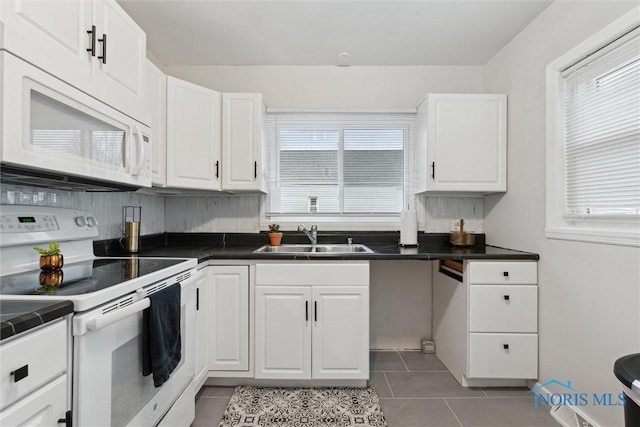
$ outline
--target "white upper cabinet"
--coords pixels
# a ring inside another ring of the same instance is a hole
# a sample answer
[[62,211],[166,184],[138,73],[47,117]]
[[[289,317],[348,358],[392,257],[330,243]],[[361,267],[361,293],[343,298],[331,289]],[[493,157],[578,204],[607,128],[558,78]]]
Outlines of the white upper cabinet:
[[217,92],[167,75],[167,187],[209,190],[221,190],[221,94]]
[[223,180],[222,187],[226,190],[246,190],[263,191],[262,141],[264,116],[266,111],[261,94],[251,93],[225,93],[222,97],[223,101],[222,116],[222,130],[223,134],[222,141],[223,165],[222,172]]
[[418,180],[418,192],[453,193],[493,193],[506,191],[506,151],[507,107],[506,95],[500,94],[429,94],[418,108],[416,127],[417,136],[416,165]]
[[12,0],[0,2],[3,25],[2,32],[2,47],[15,55],[89,94],[143,123],[148,124],[148,117],[143,100],[144,76],[144,65],[146,50],[146,35],[114,0],[92,0],[38,1]]
[[147,110],[150,114],[150,126],[152,130],[152,185],[159,186],[165,187],[166,183],[166,137],[167,79],[164,73],[150,61],[146,59],[146,79],[145,102]]
[[79,87],[87,85],[90,79],[91,63],[91,45],[92,35],[87,32],[92,30],[94,3],[84,0],[71,0],[63,2],[43,1],[14,0],[0,2],[4,27],[2,43],[3,48],[75,86]]
[[149,119],[144,102],[144,84],[146,53],[146,35],[141,29],[114,0],[93,0],[99,7],[94,8],[94,20],[97,24],[98,30],[98,45],[96,55],[98,60],[92,63],[96,94],[98,98],[130,115],[148,125]]

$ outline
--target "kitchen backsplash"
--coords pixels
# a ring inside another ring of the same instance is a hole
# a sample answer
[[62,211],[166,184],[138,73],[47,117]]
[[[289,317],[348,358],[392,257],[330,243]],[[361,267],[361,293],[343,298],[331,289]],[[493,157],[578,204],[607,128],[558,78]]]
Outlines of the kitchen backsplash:
[[78,209],[88,211],[94,214],[98,220],[100,234],[99,239],[111,239],[121,237],[122,233],[120,229],[122,221],[122,206],[141,206],[142,221],[141,235],[165,232],[165,204],[163,196],[151,195],[134,192],[77,192],[24,186],[2,185],[0,192],[1,204],[16,204],[46,206]]
[[166,197],[166,213],[165,224],[167,232],[260,232],[260,195],[226,195],[224,196],[205,197],[191,196],[178,197],[170,196]]
[[[3,185],[0,194],[2,204],[19,204],[81,209],[94,213],[99,221],[100,239],[113,239],[121,236],[122,206],[129,205],[142,206],[142,235],[167,232],[260,232],[260,195],[181,196],[165,196],[131,192],[95,193],[54,190],[25,186]],[[449,232],[453,221],[464,218],[466,230],[483,234],[484,203],[482,197],[437,197],[418,195],[416,202],[419,223],[424,226],[424,232]]]

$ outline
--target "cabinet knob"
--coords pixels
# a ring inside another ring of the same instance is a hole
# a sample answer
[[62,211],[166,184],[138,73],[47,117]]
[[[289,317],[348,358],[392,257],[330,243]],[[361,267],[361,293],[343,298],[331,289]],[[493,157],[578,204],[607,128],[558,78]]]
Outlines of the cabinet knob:
[[504,271],[503,274],[504,277],[509,277],[509,273],[508,271]]
[[503,348],[506,350],[510,349],[509,348],[509,344],[503,344]]
[[508,295],[504,295],[503,297],[505,301],[510,301],[510,296]]
[[13,378],[14,382],[18,382],[23,379],[27,377],[29,373],[28,370],[28,365],[25,365],[21,367],[11,372],[10,371],[10,375],[14,377]]

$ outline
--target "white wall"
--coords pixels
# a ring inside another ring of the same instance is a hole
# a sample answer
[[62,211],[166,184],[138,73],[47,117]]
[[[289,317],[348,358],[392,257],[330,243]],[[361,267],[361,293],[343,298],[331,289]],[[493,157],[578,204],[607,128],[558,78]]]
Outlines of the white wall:
[[482,91],[483,83],[482,66],[407,66],[383,67],[278,66],[184,66],[182,67],[164,67],[167,74],[222,92],[258,92],[263,94],[267,106],[271,108],[296,109],[414,109],[428,92],[441,92],[478,93]]
[[[555,378],[563,382],[570,380],[578,392],[620,393],[620,385],[612,372],[614,362],[619,356],[640,351],[640,249],[634,248],[546,239],[544,234],[545,218],[545,66],[552,61],[629,10],[638,2],[589,1],[583,2],[556,1],[485,65],[486,91],[507,93],[509,97],[508,164],[508,192],[503,195],[493,195],[485,198],[485,230],[488,243],[540,253],[539,272],[539,383]],[[623,425],[623,413],[620,407],[585,406],[581,408],[598,423],[604,426]]]

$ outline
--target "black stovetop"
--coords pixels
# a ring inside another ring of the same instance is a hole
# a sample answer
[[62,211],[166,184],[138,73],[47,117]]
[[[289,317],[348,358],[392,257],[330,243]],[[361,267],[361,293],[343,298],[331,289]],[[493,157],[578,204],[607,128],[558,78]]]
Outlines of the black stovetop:
[[0,277],[0,295],[79,295],[99,291],[177,264],[183,262],[182,259],[142,258],[133,257],[129,258],[101,258],[64,265],[61,271],[55,272],[47,272],[40,270],[31,271]]

